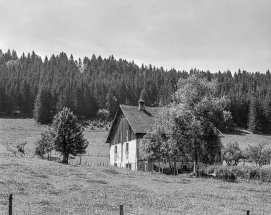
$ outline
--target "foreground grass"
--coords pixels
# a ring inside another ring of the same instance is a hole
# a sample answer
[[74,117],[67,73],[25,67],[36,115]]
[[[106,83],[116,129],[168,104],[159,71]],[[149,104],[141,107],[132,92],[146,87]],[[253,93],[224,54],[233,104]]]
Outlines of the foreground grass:
[[119,205],[124,204],[125,214],[146,214],[150,215],[167,214],[245,214],[247,209],[251,210],[251,214],[271,214],[271,184],[261,184],[254,182],[247,183],[243,182],[235,183],[230,183],[212,179],[201,179],[189,178],[185,176],[170,176],[141,172],[134,172],[124,169],[120,169],[112,167],[73,167],[34,158],[8,158],[0,155],[0,214],[7,214],[8,202],[8,194],[13,192],[14,198],[14,214],[26,214],[30,215],[45,214],[119,214]]

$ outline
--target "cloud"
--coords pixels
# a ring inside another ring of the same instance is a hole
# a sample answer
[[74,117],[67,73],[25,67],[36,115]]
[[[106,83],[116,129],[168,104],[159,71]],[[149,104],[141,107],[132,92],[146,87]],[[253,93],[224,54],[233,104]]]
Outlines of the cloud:
[[236,70],[243,67],[253,71],[258,70],[265,72],[270,65],[271,35],[271,29],[270,24],[271,16],[269,12],[271,5],[270,1],[235,1],[231,0],[185,1],[174,0],[170,1],[160,1],[154,0],[122,1],[118,0],[110,1],[97,1],[85,0],[77,1],[67,0],[38,2],[33,0],[26,0],[22,1],[8,1],[0,7],[0,39],[2,48],[8,48],[26,52],[33,51],[46,55],[58,54],[63,51],[76,57],[90,56],[93,54],[107,57],[112,54],[117,57],[126,58],[140,63],[151,64],[170,68],[174,67],[187,70],[196,67],[204,69],[211,68],[216,71],[229,69]]

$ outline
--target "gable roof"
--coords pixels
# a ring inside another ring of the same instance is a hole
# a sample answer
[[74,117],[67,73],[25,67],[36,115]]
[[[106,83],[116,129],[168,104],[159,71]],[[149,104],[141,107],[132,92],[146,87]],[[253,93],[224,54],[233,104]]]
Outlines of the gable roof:
[[[106,143],[109,143],[109,140],[113,132],[113,129],[115,125],[117,118],[118,114],[123,113],[132,129],[135,134],[145,134],[149,131],[152,131],[152,126],[154,125],[156,117],[158,116],[159,111],[159,107],[145,107],[145,110],[141,111],[139,110],[138,106],[137,106],[120,105],[118,109],[114,119],[107,138]],[[214,126],[215,129],[218,133],[219,137],[224,137],[224,135]]]
[[145,110],[141,111],[139,110],[137,106],[120,105],[120,109],[121,109],[124,115],[128,121],[135,134],[140,133],[146,133],[151,130],[152,130],[152,126],[155,122],[155,117],[157,116],[159,107],[145,107]]
[[139,107],[137,106],[120,105],[114,119],[107,138],[106,143],[108,143],[111,136],[113,132],[113,128],[117,119],[117,115],[121,112],[123,113],[128,122],[132,129],[135,134],[146,134],[147,132],[152,130],[152,126],[155,122],[155,117],[157,116],[159,109],[158,107],[145,107],[145,110],[141,111],[137,108]]

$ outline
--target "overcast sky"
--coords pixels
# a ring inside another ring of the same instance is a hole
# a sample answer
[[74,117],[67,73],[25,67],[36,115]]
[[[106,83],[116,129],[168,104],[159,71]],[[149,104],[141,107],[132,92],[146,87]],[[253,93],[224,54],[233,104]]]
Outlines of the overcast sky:
[[259,71],[264,73],[271,68],[271,0],[203,0],[199,1],[191,0],[86,0],[48,0],[44,1],[28,0],[0,0],[0,49],[5,52],[9,49],[15,49],[19,55],[33,51],[42,57],[65,52],[69,57],[71,53],[76,58],[95,55],[100,55],[104,58],[113,55],[117,59],[122,58],[130,61],[134,60],[139,65],[144,64],[167,68],[174,68],[189,71],[192,67],[213,72],[230,70],[233,72],[239,69],[254,72]]

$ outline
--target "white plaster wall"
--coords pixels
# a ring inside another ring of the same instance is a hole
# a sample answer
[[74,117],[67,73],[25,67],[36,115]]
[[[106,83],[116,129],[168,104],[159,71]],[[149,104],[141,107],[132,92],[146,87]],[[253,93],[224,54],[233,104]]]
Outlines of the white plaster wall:
[[[137,157],[136,159],[137,148],[136,139],[129,141],[123,143],[123,151],[122,148],[122,143],[119,143],[115,145],[111,145],[110,150],[110,164],[113,165],[114,165],[116,162],[118,167],[126,168],[126,164],[130,163],[131,165],[132,163],[132,170],[134,170],[136,169]],[[126,156],[126,143],[129,143],[129,154],[128,159]],[[115,161],[115,146],[117,146],[117,158]]]

